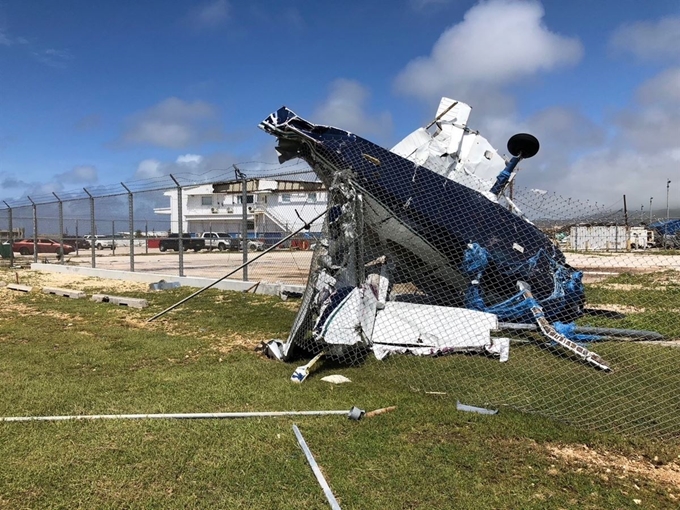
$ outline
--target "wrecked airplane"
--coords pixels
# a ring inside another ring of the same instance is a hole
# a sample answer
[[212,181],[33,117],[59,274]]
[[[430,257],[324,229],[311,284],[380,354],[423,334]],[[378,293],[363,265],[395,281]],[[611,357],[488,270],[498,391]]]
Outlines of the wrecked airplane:
[[517,172],[517,163],[538,153],[539,141],[530,134],[518,134],[509,139],[508,150],[512,156],[507,162],[479,133],[467,127],[470,106],[444,97],[431,124],[415,131],[389,151],[341,128],[311,124],[284,106],[265,119],[259,127],[278,139],[279,162],[300,158],[307,162],[329,190],[330,197],[324,238],[315,252],[308,284],[295,323],[286,342],[273,341],[268,344],[269,354],[287,360],[294,345],[351,363],[372,351],[379,360],[391,353],[435,355],[457,352],[481,352],[508,360],[509,340],[490,335],[501,323],[534,324],[551,345],[605,371],[611,368],[603,359],[555,329],[557,321],[571,321],[583,314],[584,290],[581,273],[567,264],[563,253],[504,196],[505,206],[498,201]]

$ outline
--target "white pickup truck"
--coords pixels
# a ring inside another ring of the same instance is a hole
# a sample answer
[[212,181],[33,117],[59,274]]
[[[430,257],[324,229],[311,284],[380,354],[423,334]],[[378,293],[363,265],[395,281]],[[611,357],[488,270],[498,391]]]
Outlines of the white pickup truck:
[[205,248],[211,251],[217,248],[219,251],[232,250],[239,250],[239,240],[226,233],[216,232],[204,232],[199,236],[205,240]]

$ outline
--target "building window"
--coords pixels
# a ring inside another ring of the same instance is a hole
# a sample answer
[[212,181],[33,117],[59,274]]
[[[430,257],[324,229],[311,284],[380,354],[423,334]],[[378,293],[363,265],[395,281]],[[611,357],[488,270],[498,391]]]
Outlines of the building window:
[[211,196],[202,196],[201,199],[201,205],[204,206],[212,206],[213,204],[213,197]]
[[285,193],[281,195],[281,202],[287,203],[291,202],[291,194],[287,193]]
[[[247,195],[247,203],[250,204],[254,203],[254,195]],[[242,203],[242,195],[238,195],[237,199],[237,203],[240,204]]]
[[316,192],[312,192],[308,193],[306,201],[308,203],[316,203],[317,201],[317,196]]

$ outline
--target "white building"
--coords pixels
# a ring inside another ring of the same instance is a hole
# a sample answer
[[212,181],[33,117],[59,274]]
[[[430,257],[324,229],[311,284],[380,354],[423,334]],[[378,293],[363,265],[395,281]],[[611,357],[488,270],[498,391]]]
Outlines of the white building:
[[630,227],[619,225],[579,225],[570,227],[569,242],[569,249],[576,251],[614,251],[634,249],[646,249],[654,246],[654,232],[643,227]]
[[[247,198],[246,209],[249,235],[257,237],[280,237],[294,231],[303,226],[303,221],[308,222],[326,209],[328,202],[327,192],[322,183],[318,182],[254,179],[246,182]],[[242,230],[242,180],[182,188],[182,232],[226,232],[237,236]],[[170,198],[170,207],[153,209],[156,214],[170,215],[171,225],[170,232],[178,232],[178,215],[177,190],[173,189],[163,193]],[[320,232],[323,223],[320,219],[309,231]],[[302,219],[298,218],[296,211]]]

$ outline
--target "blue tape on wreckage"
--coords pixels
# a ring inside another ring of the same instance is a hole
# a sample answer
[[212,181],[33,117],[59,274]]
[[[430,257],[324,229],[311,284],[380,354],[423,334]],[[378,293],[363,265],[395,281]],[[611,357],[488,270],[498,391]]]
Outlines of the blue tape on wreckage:
[[[497,264],[503,274],[514,277],[518,280],[530,280],[531,271],[535,271],[541,259],[547,259],[551,265],[553,278],[553,292],[546,298],[538,300],[534,299],[526,299],[521,291],[499,303],[487,305],[481,283],[486,269],[494,259],[485,248],[476,243],[471,243],[464,254],[462,268],[472,279],[465,296],[465,303],[467,308],[494,314],[502,321],[517,322],[533,322],[532,305],[539,304],[547,320],[554,322],[557,317],[579,315],[573,310],[579,310],[585,298],[581,272],[571,270],[552,259],[541,249],[534,255],[521,264],[509,265]],[[576,340],[574,331],[566,329],[568,338]],[[584,338],[584,341],[593,340]]]

